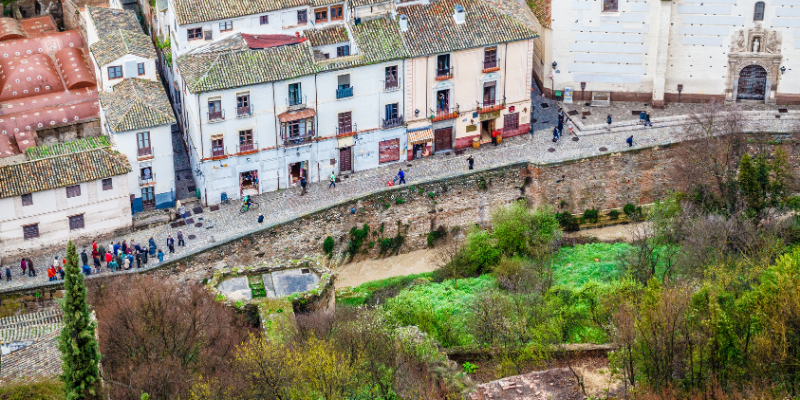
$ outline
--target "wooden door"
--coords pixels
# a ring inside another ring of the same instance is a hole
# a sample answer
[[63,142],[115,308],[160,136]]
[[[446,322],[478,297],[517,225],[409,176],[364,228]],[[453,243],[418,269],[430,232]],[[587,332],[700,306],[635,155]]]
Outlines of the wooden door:
[[452,149],[452,128],[444,128],[442,129],[438,129],[434,131],[434,152],[438,152]]
[[340,164],[340,172],[351,171],[352,169],[352,150],[351,146],[346,148],[340,148],[340,156],[339,160]]
[[344,134],[352,132],[352,127],[351,112],[346,112],[338,114],[338,134]]

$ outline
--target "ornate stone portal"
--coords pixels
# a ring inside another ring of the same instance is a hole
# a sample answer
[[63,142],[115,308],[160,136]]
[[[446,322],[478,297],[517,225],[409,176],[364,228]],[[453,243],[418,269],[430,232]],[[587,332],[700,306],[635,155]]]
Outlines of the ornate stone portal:
[[728,69],[728,77],[726,83],[726,102],[732,102],[742,100],[762,100],[766,103],[775,103],[775,93],[780,77],[780,67],[782,59],[781,49],[782,39],[780,32],[764,29],[758,23],[755,27],[747,29],[741,29],[733,36],[729,54]]

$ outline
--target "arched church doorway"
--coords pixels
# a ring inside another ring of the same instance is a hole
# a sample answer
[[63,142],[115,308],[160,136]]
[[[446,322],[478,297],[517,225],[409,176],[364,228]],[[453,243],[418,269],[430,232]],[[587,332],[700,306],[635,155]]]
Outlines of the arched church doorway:
[[764,100],[766,91],[767,71],[762,67],[758,65],[749,65],[742,69],[739,76],[737,95],[737,100]]

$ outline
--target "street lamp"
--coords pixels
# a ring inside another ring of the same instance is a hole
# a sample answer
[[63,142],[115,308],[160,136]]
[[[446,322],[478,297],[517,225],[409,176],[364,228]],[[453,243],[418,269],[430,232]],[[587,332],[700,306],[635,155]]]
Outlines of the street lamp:
[[681,99],[681,93],[683,89],[683,84],[678,84],[677,87],[678,92],[679,96],[678,95],[678,100],[679,104],[681,102],[680,97]]

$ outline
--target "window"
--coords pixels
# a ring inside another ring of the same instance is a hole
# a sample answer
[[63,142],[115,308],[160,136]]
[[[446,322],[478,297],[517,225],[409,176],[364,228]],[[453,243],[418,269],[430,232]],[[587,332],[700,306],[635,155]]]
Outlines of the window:
[[436,102],[437,112],[444,113],[449,112],[449,90],[441,90],[437,92],[437,97]]
[[490,48],[485,48],[484,53],[484,65],[483,69],[490,69],[498,67],[497,52],[497,47],[488,47]]
[[265,25],[269,24],[269,16],[267,15],[263,15],[265,16],[260,16],[260,25]]
[[122,78],[122,67],[120,66],[109,66],[108,69],[109,79],[113,79]]
[[307,11],[305,10],[299,10],[298,12],[297,10],[297,15],[298,25],[305,24],[307,23]]
[[339,20],[343,19],[343,6],[339,5],[341,6],[334,6],[330,8],[330,16],[331,20]]
[[449,54],[446,54],[437,56],[437,77],[445,77],[451,75],[450,56]]
[[350,87],[350,77],[349,73],[344,75],[340,75],[337,77],[338,81],[338,88],[341,89],[345,89]]
[[315,9],[315,22],[317,23],[326,22],[328,18],[328,9],[326,8]]
[[219,22],[219,27],[220,31],[228,31],[233,29],[233,23],[234,22],[230,21]]
[[221,103],[221,99],[215,98],[217,99],[210,99],[208,102],[208,120],[210,121],[224,119],[222,112]]
[[22,226],[23,230],[24,238],[26,240],[37,238],[39,237],[39,233],[38,224],[33,224],[29,225]]
[[138,63],[137,65],[138,75],[140,76],[145,75],[145,64],[143,63]]
[[345,45],[337,47],[337,57],[348,56],[350,53],[350,46],[348,45]]
[[336,98],[340,99],[354,96],[353,95],[353,89],[350,84],[350,74],[342,75],[337,77],[338,81],[338,85],[336,93]]
[[214,157],[223,156],[225,152],[224,151],[223,138],[221,137],[217,137],[219,138],[212,138],[212,156]]
[[79,214],[81,215],[77,215],[71,216],[69,218],[69,224],[70,230],[84,229],[84,214]]
[[395,119],[398,118],[399,103],[393,103],[385,105],[385,109],[386,117],[387,120],[391,119]]
[[399,114],[399,103],[394,103],[390,104],[385,104],[385,118],[383,121],[383,128],[388,129],[396,127],[402,125],[402,118]]
[[237,94],[237,115],[240,116],[250,115],[252,113],[251,108],[249,93],[245,94]]
[[252,129],[245,130],[239,131],[239,152],[245,152],[254,150],[253,132]]
[[764,17],[765,3],[760,1],[755,3],[755,7],[753,20],[756,21],[763,21]]
[[187,29],[187,36],[188,40],[192,40],[201,39],[203,38],[203,31],[201,27],[197,27],[199,28],[193,28]]
[[351,112],[338,113],[338,134],[344,134],[349,133],[353,131],[352,127],[352,123]]
[[302,103],[301,89],[301,85],[298,81],[298,83],[294,83],[289,85],[289,106],[298,105]]
[[67,198],[77,197],[81,195],[81,190],[80,185],[72,185],[74,186],[69,186],[66,188]]
[[154,179],[154,175],[152,172],[152,167],[148,166],[140,169],[140,177],[142,181],[142,183],[149,183]]
[[[312,137],[314,134],[313,128],[314,118],[307,118],[298,120],[290,121],[281,125],[282,131],[282,136],[284,139],[303,138]],[[296,144],[301,142],[295,142]]]
[[105,178],[107,179],[102,179],[102,189],[103,191],[112,190],[113,188],[113,182],[112,178]]
[[618,10],[618,0],[603,0],[603,11],[606,12],[617,12]]
[[391,88],[395,88],[399,85],[398,78],[398,66],[390,66],[385,68],[385,89]]
[[33,205],[33,203],[32,194],[24,194],[21,196],[22,200],[22,205],[24,206],[28,206]]
[[496,82],[489,82],[484,84],[483,91],[483,106],[485,107],[494,106],[496,102]]
[[143,188],[141,189],[142,197],[143,208],[154,208],[155,206],[154,187],[150,186],[151,187]]
[[150,143],[149,132],[137,132],[137,143],[138,155],[139,157],[148,156],[152,155],[152,152]]

